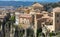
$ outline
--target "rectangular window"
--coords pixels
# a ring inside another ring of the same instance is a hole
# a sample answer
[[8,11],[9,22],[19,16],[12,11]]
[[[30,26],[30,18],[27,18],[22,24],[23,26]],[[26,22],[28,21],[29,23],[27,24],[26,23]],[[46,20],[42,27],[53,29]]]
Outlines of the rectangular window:
[[1,11],[0,14],[2,14]]
[[46,25],[53,25],[53,20],[51,21],[45,22]]
[[24,19],[24,23],[25,25],[27,20],[25,19]]
[[60,20],[57,20],[57,24],[59,21]]
[[22,23],[23,22],[21,17],[20,19],[20,23]]
[[59,17],[59,14],[57,14],[57,17]]

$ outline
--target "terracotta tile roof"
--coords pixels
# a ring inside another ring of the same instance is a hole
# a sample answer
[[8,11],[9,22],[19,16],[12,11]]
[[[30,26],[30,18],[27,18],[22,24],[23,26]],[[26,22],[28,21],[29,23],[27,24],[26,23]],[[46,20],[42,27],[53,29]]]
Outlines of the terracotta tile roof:
[[43,11],[41,12],[43,13],[47,13],[49,12]]
[[27,14],[20,14],[20,16],[18,17],[23,18],[31,18],[31,15]]
[[57,7],[53,9],[53,12],[60,12],[60,7]]
[[49,18],[47,18],[40,18],[36,20],[41,20],[39,21],[47,19]]
[[42,7],[44,6],[38,3],[36,3],[31,6],[36,7]]

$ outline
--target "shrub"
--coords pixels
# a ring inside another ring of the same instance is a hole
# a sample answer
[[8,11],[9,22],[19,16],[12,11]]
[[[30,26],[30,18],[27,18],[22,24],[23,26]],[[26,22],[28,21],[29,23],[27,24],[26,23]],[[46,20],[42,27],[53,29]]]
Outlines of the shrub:
[[48,36],[55,36],[56,34],[52,32],[48,34],[50,35]]

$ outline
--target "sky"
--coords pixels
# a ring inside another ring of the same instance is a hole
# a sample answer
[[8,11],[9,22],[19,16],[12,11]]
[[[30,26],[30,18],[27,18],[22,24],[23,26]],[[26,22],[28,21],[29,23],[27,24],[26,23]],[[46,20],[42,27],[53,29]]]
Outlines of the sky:
[[1,1],[27,1],[38,2],[59,2],[60,0],[0,0]]

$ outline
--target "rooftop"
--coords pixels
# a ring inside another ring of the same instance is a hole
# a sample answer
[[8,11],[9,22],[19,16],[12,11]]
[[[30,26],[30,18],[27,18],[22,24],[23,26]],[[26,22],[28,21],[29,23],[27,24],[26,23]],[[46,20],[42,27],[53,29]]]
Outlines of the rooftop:
[[57,7],[52,10],[55,12],[60,12],[60,7]]
[[42,7],[44,6],[38,3],[36,3],[31,6],[36,7]]

